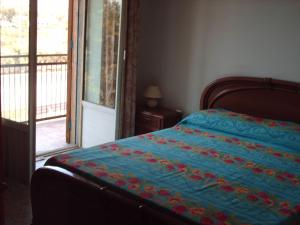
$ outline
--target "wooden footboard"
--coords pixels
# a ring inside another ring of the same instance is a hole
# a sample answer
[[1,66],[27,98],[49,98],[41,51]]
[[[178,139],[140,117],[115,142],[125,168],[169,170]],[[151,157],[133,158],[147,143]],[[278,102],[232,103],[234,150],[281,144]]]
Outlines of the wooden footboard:
[[53,166],[46,166],[37,170],[32,177],[31,192],[33,216],[32,225],[124,225],[191,225],[195,223],[187,221],[171,212],[148,205],[141,201],[136,200],[117,192],[110,187],[100,185],[90,182],[83,178],[62,168]]

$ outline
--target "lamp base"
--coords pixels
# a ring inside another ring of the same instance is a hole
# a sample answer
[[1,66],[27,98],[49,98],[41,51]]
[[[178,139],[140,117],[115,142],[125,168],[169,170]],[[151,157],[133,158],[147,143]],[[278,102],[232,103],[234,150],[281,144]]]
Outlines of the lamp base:
[[158,104],[158,103],[157,99],[148,99],[146,103],[148,107],[152,108],[156,108]]

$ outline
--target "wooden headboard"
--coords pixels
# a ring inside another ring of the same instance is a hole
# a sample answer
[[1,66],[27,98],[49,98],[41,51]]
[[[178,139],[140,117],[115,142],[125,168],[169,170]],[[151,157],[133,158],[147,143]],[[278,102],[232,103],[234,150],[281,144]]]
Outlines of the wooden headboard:
[[263,78],[245,77],[233,76],[219,79],[207,86],[201,97],[201,109],[218,108],[223,108],[240,113],[243,113],[259,117],[281,120],[291,121],[300,123],[300,83],[298,83],[268,78]]

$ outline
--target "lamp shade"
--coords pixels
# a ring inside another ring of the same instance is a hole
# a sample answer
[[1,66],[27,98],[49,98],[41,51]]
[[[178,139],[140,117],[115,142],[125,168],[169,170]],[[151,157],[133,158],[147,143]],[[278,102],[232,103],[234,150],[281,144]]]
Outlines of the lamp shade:
[[152,86],[148,86],[144,93],[144,97],[149,98],[158,99],[162,98],[162,95],[159,87],[158,86],[150,85]]

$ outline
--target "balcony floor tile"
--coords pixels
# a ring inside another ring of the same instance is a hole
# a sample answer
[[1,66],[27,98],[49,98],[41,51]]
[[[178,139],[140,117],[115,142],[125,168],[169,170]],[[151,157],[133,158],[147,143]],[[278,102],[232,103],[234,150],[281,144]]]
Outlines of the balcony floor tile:
[[66,119],[65,117],[63,118],[55,119],[39,122],[37,122],[36,129],[36,155],[39,155],[51,152],[60,149],[66,148],[71,146],[73,146],[67,143],[66,142]]

